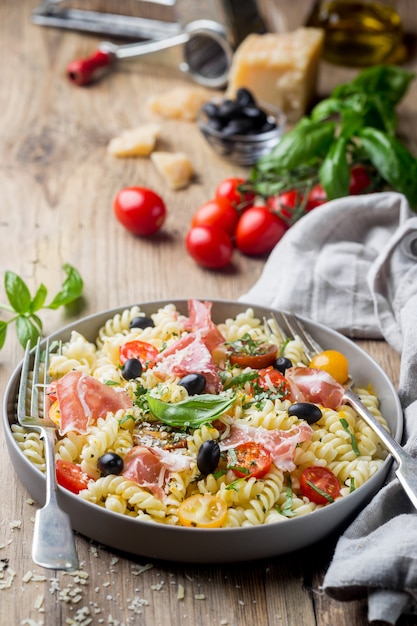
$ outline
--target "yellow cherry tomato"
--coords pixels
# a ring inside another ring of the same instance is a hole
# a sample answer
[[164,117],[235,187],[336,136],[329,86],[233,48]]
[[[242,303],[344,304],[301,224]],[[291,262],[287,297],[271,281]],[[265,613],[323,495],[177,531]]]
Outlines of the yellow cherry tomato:
[[345,384],[348,379],[349,373],[349,367],[347,358],[341,353],[335,350],[326,350],[314,356],[309,365],[309,367],[323,370],[329,373],[335,380],[341,384]]
[[227,514],[227,505],[219,498],[215,496],[207,494],[196,494],[185,499],[181,504],[178,511],[180,523],[184,526],[190,527],[207,528],[219,528],[223,523]]
[[49,418],[52,422],[58,426],[60,426],[60,413],[58,400],[55,400],[51,406],[50,406],[48,414]]

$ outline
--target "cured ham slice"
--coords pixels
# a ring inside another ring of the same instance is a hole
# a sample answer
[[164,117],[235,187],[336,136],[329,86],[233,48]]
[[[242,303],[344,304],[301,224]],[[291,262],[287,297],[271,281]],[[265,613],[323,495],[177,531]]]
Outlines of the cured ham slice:
[[122,475],[135,482],[140,486],[149,489],[156,497],[163,498],[163,487],[166,481],[167,473],[176,471],[177,472],[189,469],[192,461],[192,459],[181,454],[171,452],[158,448],[153,448],[139,445],[131,449],[124,459],[124,467]]
[[214,348],[220,344],[225,342],[225,338],[211,319],[211,315],[212,303],[207,301],[203,302],[195,299],[188,300],[188,307],[189,315],[188,320],[185,324],[185,328],[193,332],[197,332],[211,353],[213,352]]
[[208,348],[199,336],[195,334],[189,334],[182,337],[158,356],[157,363],[153,370],[156,375],[167,376],[173,375],[177,377],[181,377],[191,373],[200,373],[204,375],[207,382],[205,390],[208,393],[217,393],[222,390],[222,385],[216,365]]
[[285,375],[290,385],[292,395],[295,402],[301,402],[305,401],[320,404],[327,408],[336,409],[342,404],[344,391],[344,387],[340,384],[329,374],[323,370],[304,367],[294,367],[286,370]]
[[74,431],[81,434],[86,433],[89,425],[96,422],[98,418],[106,416],[108,412],[115,412],[120,409],[128,409],[134,405],[125,391],[118,392],[113,388],[103,384],[92,376],[86,375],[79,371],[74,370],[69,372],[55,383],[55,389],[59,405],[60,417],[60,434],[63,435],[69,431]]
[[305,422],[286,431],[277,429],[269,430],[262,427],[254,428],[249,426],[233,424],[228,436],[219,442],[220,448],[223,451],[237,446],[243,443],[252,442],[258,443],[268,450],[276,467],[285,471],[290,471],[295,469],[294,458],[295,449],[298,443],[310,440],[313,432],[312,428]]

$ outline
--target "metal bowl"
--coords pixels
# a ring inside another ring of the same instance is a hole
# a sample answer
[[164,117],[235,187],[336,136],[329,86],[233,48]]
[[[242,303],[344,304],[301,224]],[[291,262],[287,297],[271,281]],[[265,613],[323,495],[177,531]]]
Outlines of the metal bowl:
[[[230,161],[238,165],[246,166],[250,166],[254,164],[263,156],[270,153],[279,142],[286,129],[286,118],[283,112],[271,106],[264,103],[260,103],[260,107],[267,113],[268,119],[276,123],[276,128],[265,132],[250,134],[235,134],[225,137],[223,132],[212,127],[209,123],[209,119],[203,108],[200,110],[197,121],[200,131],[214,151],[221,157]],[[215,99],[211,101],[215,104],[219,104],[219,99]]]

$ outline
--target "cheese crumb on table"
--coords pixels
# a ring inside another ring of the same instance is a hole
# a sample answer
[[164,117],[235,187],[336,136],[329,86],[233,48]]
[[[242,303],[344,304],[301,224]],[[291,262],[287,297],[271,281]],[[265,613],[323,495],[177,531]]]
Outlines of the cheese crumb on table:
[[212,94],[204,88],[191,86],[182,86],[173,89],[151,98],[148,102],[149,109],[153,112],[167,119],[179,119],[187,121],[195,121],[202,105],[212,98]]
[[156,151],[151,154],[151,159],[157,169],[168,184],[172,190],[176,190],[188,186],[194,174],[194,169],[189,158],[185,153],[179,152],[172,153],[168,152],[156,152]]
[[282,110],[290,122],[296,122],[303,116],[317,88],[318,69],[323,47],[324,33],[322,29],[303,27],[291,32],[281,33],[251,34],[244,39],[234,54],[230,71],[227,92],[227,97],[234,98],[239,88],[244,87],[250,90],[258,102],[270,104]]
[[161,131],[159,124],[145,124],[133,129],[124,131],[118,136],[113,138],[109,143],[107,148],[109,153],[116,157],[147,156],[155,149],[156,141]]

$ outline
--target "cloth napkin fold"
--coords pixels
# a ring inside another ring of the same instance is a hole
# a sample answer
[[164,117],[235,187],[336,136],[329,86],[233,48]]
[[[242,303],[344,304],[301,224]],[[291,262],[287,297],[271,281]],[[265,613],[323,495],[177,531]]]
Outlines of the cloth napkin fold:
[[[403,443],[405,449],[417,457],[417,217],[401,194],[389,192],[338,199],[326,204],[308,214],[291,228],[273,250],[258,281],[239,301],[292,311],[333,328],[352,338],[385,339],[401,356],[399,395],[404,412],[405,423]],[[368,597],[368,620],[395,624],[402,613],[417,614],[417,516],[416,511],[391,470],[385,485],[348,528],[338,542],[332,561],[323,581],[323,589],[329,596],[342,601]]]

